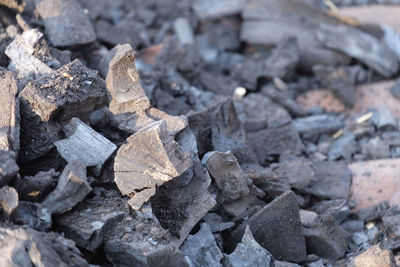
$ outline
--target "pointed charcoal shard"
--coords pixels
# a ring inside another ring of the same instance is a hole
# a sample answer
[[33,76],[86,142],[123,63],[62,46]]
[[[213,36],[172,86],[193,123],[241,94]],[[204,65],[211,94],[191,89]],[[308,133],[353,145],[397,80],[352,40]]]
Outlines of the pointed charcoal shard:
[[202,111],[193,113],[188,116],[189,124],[191,129],[195,135],[200,156],[202,156],[209,151],[231,151],[239,161],[240,163],[247,162],[255,162],[255,157],[251,152],[247,145],[245,132],[237,115],[235,107],[232,99],[228,98],[222,102],[217,104]]
[[234,252],[228,255],[225,255],[224,261],[224,266],[229,267],[274,267],[274,260],[271,254],[264,248],[258,244],[254,238],[249,226],[246,226],[245,232],[242,239],[242,242],[238,244]]
[[20,127],[20,119],[19,100],[16,96],[18,92],[17,82],[12,72],[7,72],[3,74],[0,73],[0,92],[1,96],[0,101],[0,150],[11,150],[17,153],[20,147],[19,143]]
[[109,102],[109,108],[119,125],[120,129],[133,134],[150,123],[161,120],[165,120],[169,132],[173,135],[184,130],[187,126],[187,122],[185,118],[176,116],[171,116],[159,110],[150,107],[150,102],[141,85],[138,71],[135,67],[135,53],[129,44],[115,46],[110,52],[109,59],[109,68],[106,80],[108,92],[110,97]]
[[144,127],[130,137],[124,145],[119,149],[114,163],[115,181],[122,194],[131,196],[129,203],[136,211],[155,194],[155,188],[170,180],[179,176],[192,166],[191,155],[186,151],[182,151],[179,145],[168,132],[166,123],[163,121],[157,121]]
[[[275,259],[297,262],[304,261],[307,255],[304,236],[302,231],[297,200],[296,196],[291,190],[283,194],[265,206],[236,229],[232,234],[229,244],[233,246],[239,242],[245,231],[247,224],[254,234],[255,240],[272,254]],[[274,243],[270,241],[274,239]]]
[[129,44],[115,46],[111,52],[113,56],[109,62],[109,68],[106,80],[108,90],[110,94],[111,100],[109,108],[111,112],[115,114],[132,113],[139,113],[150,108],[150,103],[144,91],[141,86],[139,78],[139,74],[135,66],[135,53]]
[[89,18],[85,13],[82,7],[77,1],[73,0],[64,1],[60,0],[42,0],[40,1],[36,1],[36,10],[43,20],[46,32],[51,43],[55,46],[63,47],[89,43],[94,41],[96,37],[93,26]]
[[10,215],[11,217],[13,213],[18,207],[19,202],[18,198],[18,194],[17,191],[13,188],[8,186],[5,186],[0,189],[0,206],[3,211],[3,217],[6,219],[10,219]]
[[219,202],[232,201],[248,195],[250,193],[250,189],[251,181],[245,173],[241,169],[235,156],[229,151],[225,153],[224,152],[213,152],[208,152],[203,158],[203,163],[207,168],[211,176],[214,180],[219,190],[221,190],[221,193],[219,197]]
[[77,118],[72,118],[69,124],[64,127],[64,132],[68,138],[63,140],[57,141],[54,143],[61,156],[69,163],[79,160],[83,162],[86,167],[95,167],[96,172],[100,173],[102,167],[105,162],[118,147]]
[[61,214],[71,209],[86,197],[86,195],[92,190],[87,180],[86,173],[86,169],[85,164],[81,161],[76,161],[68,164],[65,168],[59,179],[56,189],[49,194],[41,203],[43,207],[48,209],[52,214]]
[[157,189],[156,194],[151,200],[152,210],[163,228],[166,229],[178,239],[172,243],[180,246],[185,239],[189,234],[193,228],[204,216],[208,212],[215,206],[216,202],[208,190],[211,180],[209,176],[203,169],[199,159],[193,157],[194,167],[189,169],[179,177],[167,182]]
[[204,223],[200,225],[200,229],[197,233],[193,235],[189,235],[187,239],[182,246],[181,249],[184,254],[189,257],[194,267],[207,266],[222,266],[221,261],[223,258],[223,256],[215,241],[214,237],[211,232],[208,224]]

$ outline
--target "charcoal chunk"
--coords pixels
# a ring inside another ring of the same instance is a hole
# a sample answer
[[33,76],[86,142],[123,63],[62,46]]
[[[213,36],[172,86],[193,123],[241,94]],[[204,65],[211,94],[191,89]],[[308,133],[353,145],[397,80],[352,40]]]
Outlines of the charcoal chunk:
[[125,216],[123,220],[107,232],[104,241],[104,251],[107,258],[113,265],[120,266],[131,266],[131,265],[143,267],[152,266],[150,267],[163,266],[178,266],[189,267],[190,265],[183,255],[172,242],[176,241],[171,236],[168,231],[164,230],[153,218],[152,212],[147,210],[144,212],[137,211],[133,217],[129,215]]
[[400,237],[400,215],[395,215],[391,216],[383,216],[382,218],[382,222],[386,231],[391,234],[395,235],[396,237]]
[[158,65],[160,69],[167,68],[174,67],[187,78],[196,78],[200,70],[203,65],[202,59],[198,50],[194,44],[181,44],[177,38],[167,38],[163,43],[163,47],[159,54],[157,55],[156,60],[156,65]]
[[[18,72],[19,75],[23,77],[33,73],[36,78],[44,74],[50,74],[53,70],[45,63],[49,62],[48,58],[43,56],[37,51],[48,49],[44,43],[43,45],[43,34],[34,28],[30,30],[24,31],[21,35],[17,35],[13,42],[6,48],[5,54],[11,59],[12,69]],[[47,51],[43,51],[42,53],[49,52]]]
[[109,69],[106,80],[109,93],[109,108],[119,125],[120,129],[133,134],[147,125],[156,121],[165,120],[168,132],[171,134],[175,134],[184,130],[187,125],[186,119],[174,116],[170,116],[156,109],[150,107],[150,102],[145,93],[141,85],[139,78],[139,73],[134,64],[135,54],[130,45],[122,45],[114,48],[111,52],[111,58],[109,62]]
[[273,170],[279,180],[283,180],[289,184],[293,187],[299,190],[303,189],[307,186],[315,179],[314,177],[315,175],[314,168],[311,162],[305,159],[299,158],[280,163],[278,167]]
[[245,173],[241,169],[235,156],[229,151],[225,153],[219,152],[208,152],[203,158],[203,163],[207,168],[211,176],[214,180],[218,189],[222,191],[218,202],[230,201],[238,199],[247,195],[250,193],[250,188],[251,181]]
[[342,122],[335,116],[323,114],[324,115],[315,115],[303,118],[299,118],[292,121],[295,129],[299,132],[299,134],[313,135],[317,134],[333,132],[338,130],[344,126]]
[[43,207],[48,209],[52,214],[61,214],[71,209],[81,201],[85,198],[85,196],[92,190],[87,180],[86,173],[86,168],[83,162],[79,161],[75,161],[67,165],[64,169],[59,179],[57,186],[54,191],[47,195],[45,199],[41,203]]
[[133,209],[140,209],[143,204],[155,194],[156,187],[172,179],[176,178],[193,165],[190,157],[190,153],[181,149],[179,145],[168,132],[164,121],[159,121],[150,124],[140,130],[127,139],[127,143],[119,149],[114,163],[115,181],[122,194],[131,196],[129,203]]
[[83,258],[80,252],[76,247],[74,242],[59,235],[53,232],[48,233],[42,232],[38,232],[30,228],[22,227],[18,227],[11,225],[0,225],[0,234],[2,237],[0,240],[0,249],[2,252],[0,255],[0,261],[5,266],[30,266],[33,264],[44,266],[76,266],[89,267],[89,265]]
[[308,253],[312,253],[324,258],[336,260],[340,258],[345,254],[347,247],[346,240],[343,235],[343,232],[340,226],[335,227],[329,230],[321,226],[318,225],[311,228],[305,228],[304,233],[306,241]]
[[390,149],[389,144],[385,141],[378,137],[376,137],[368,140],[367,142],[362,144],[361,147],[362,154],[368,159],[376,159],[389,158],[390,156]]
[[105,162],[117,148],[114,144],[81,121],[77,118],[72,118],[70,122],[64,127],[64,133],[66,134],[67,138],[54,143],[61,156],[69,163],[79,160],[83,162],[86,167],[95,167],[99,174],[102,167]]
[[225,266],[230,267],[235,267],[244,266],[248,267],[252,266],[257,267],[270,267],[274,266],[274,260],[271,254],[267,250],[260,246],[254,238],[249,227],[250,226],[246,226],[245,232],[242,239],[241,243],[238,244],[234,252],[230,254],[225,256],[223,261]]
[[51,212],[38,203],[34,203],[25,201],[20,201],[17,209],[13,216],[13,220],[16,224],[25,225],[38,231],[47,231],[51,229],[52,223]]
[[287,124],[291,121],[291,117],[285,108],[275,103],[267,97],[259,94],[249,94],[239,101],[235,101],[235,105],[238,115],[238,116],[241,121],[246,132],[252,132],[264,129],[268,127],[276,128]]
[[[301,228],[297,199],[294,193],[290,191],[288,191],[275,199],[275,200],[268,204],[251,217],[234,231],[230,241],[235,244],[239,241],[245,230],[246,224],[254,234],[254,238],[259,244],[270,252],[275,259],[297,262],[305,261],[306,255],[306,249],[305,240]],[[274,239],[274,243],[270,241]],[[280,222],[286,222],[284,224]]]
[[356,151],[356,145],[355,136],[351,133],[345,133],[337,139],[332,142],[328,155],[329,160],[336,160],[342,158],[348,162],[351,161],[352,156]]
[[19,202],[18,197],[18,193],[14,188],[7,186],[5,186],[0,189],[0,204],[2,211],[3,215],[2,217],[9,220],[13,213],[18,207]]
[[65,236],[75,241],[77,245],[90,251],[94,251],[103,244],[104,237],[109,230],[113,228],[116,224],[120,222],[127,213],[123,200],[119,198],[112,198],[94,197],[78,204],[74,209],[56,217],[55,220],[55,225],[56,229],[63,232]]
[[212,234],[210,230],[210,226],[204,223],[203,222],[200,229],[197,233],[193,235],[189,235],[187,239],[182,246],[181,249],[184,254],[189,257],[194,267],[207,266],[222,266],[221,262],[223,255],[218,247]]
[[370,67],[380,74],[387,78],[392,76],[398,71],[399,67],[398,58],[394,52],[384,45],[376,38],[355,28],[344,25],[331,25],[322,23],[319,28],[316,34],[317,39],[323,46],[340,51],[352,57],[356,58]]
[[[17,82],[14,76],[11,72],[6,72],[3,76],[0,72],[0,91],[1,95],[0,104],[0,149],[3,150],[11,150],[17,153],[20,147],[19,143],[20,129],[20,120],[19,99],[16,97],[18,89],[17,88]],[[0,180],[0,186],[1,184],[1,178]]]
[[289,152],[295,155],[300,153],[303,147],[303,145],[297,131],[296,131],[294,126],[290,123],[276,128],[268,128],[263,130],[252,132],[247,134],[247,138],[250,147],[254,150],[257,157],[258,161],[261,165],[265,165],[268,161],[281,154],[284,152]]
[[201,85],[203,86],[205,90],[213,92],[217,94],[225,95],[228,96],[232,96],[235,89],[235,88],[239,87],[239,83],[228,77],[217,72],[217,73],[212,72],[202,71],[199,77]]
[[270,98],[277,103],[284,107],[292,114],[296,116],[305,116],[306,112],[303,111],[298,104],[289,93],[289,91],[281,91],[273,86],[269,85],[263,87],[261,92]]
[[323,87],[328,89],[332,91],[344,104],[350,107],[354,106],[355,98],[355,85],[358,80],[359,75],[362,75],[362,68],[359,66],[350,67],[342,66],[336,68],[332,66],[317,65],[313,67],[313,72]]
[[38,173],[34,176],[26,176],[19,180],[17,182],[16,188],[19,194],[21,200],[30,201],[40,201],[51,191],[56,187],[57,183],[57,178],[60,174],[53,169],[48,170],[50,171],[42,171]]
[[398,124],[397,120],[386,106],[382,106],[378,111],[378,125],[377,125],[379,129],[384,129],[397,130],[398,128]]
[[122,44],[127,44],[131,45],[135,49],[139,47],[143,43],[143,39],[141,37],[141,31],[145,30],[144,25],[136,21],[127,20],[123,21],[119,21],[118,23],[114,25],[105,20],[98,20],[95,25],[97,35],[98,39],[112,46]]
[[16,162],[15,155],[12,151],[0,150],[0,186],[8,184],[8,182],[12,180],[12,178],[16,177],[17,174],[19,170],[19,168]]
[[239,161],[239,163],[245,162],[254,161],[254,157],[250,153],[247,144],[245,132],[238,117],[232,99],[227,99],[205,110],[189,114],[188,118],[190,127],[196,137],[199,155],[202,156],[209,151],[231,151]]
[[216,0],[209,0],[205,1],[197,0],[193,2],[193,9],[195,13],[199,18],[203,20],[210,19],[215,19],[223,17],[229,15],[234,15],[239,13],[244,8],[246,1],[242,0],[226,0],[222,1]]
[[156,194],[152,199],[151,204],[154,214],[163,228],[168,230],[177,240],[173,243],[181,244],[189,234],[193,228],[204,216],[208,212],[216,205],[216,202],[208,190],[211,180],[207,172],[204,172],[201,163],[199,159],[193,158],[193,162],[194,166],[178,177],[164,184],[156,190]]
[[60,0],[42,0],[40,1],[36,1],[36,10],[44,21],[45,29],[51,43],[57,47],[63,47],[89,43],[94,41],[96,37],[93,26],[79,3],[74,0],[68,0],[64,1]]
[[178,17],[180,18],[175,19],[174,24],[173,23],[174,30],[181,44],[193,44],[194,42],[193,30],[192,29],[190,23],[187,18],[182,17]]
[[373,221],[378,219],[385,215],[385,211],[387,211],[388,210],[390,206],[388,202],[386,201],[384,201],[362,209],[358,212],[358,217],[359,219],[364,221],[365,222]]
[[232,228],[235,224],[232,222],[224,222],[221,216],[216,213],[207,213],[204,217],[203,219],[210,227],[211,232],[214,233],[224,231],[224,230]]
[[41,78],[29,83],[25,87],[20,93],[21,101],[21,158],[24,162],[33,160],[48,153],[54,146],[53,142],[61,138],[60,133],[63,126],[75,116],[83,120],[88,120],[90,115],[93,111],[102,107],[107,103],[107,93],[104,80],[99,77],[96,71],[87,68],[77,59],[72,62],[59,69],[51,74],[42,76]]
[[335,162],[329,161],[325,162],[321,161],[314,161],[313,164],[315,172],[315,179],[305,191],[314,195],[324,198],[334,199],[341,198],[348,198],[351,182],[351,174],[346,165],[342,162]]

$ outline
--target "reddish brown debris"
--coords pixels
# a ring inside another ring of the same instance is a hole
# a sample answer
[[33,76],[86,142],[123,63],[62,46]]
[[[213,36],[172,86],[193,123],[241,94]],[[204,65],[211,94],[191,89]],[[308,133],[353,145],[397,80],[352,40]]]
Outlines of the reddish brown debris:
[[400,204],[400,159],[386,159],[382,160],[377,160],[362,162],[358,162],[347,165],[353,175],[353,179],[351,189],[351,195],[352,199],[358,201],[354,211],[357,211],[363,208],[371,206],[385,200],[391,201],[391,204],[395,204],[397,198],[397,204]]

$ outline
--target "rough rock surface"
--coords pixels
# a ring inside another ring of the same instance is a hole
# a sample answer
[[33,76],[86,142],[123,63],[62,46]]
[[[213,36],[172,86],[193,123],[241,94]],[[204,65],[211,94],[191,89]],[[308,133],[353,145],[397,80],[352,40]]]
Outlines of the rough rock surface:
[[248,267],[270,267],[274,266],[274,260],[271,254],[264,248],[260,246],[254,238],[249,227],[250,226],[246,226],[245,232],[242,239],[241,243],[238,244],[234,252],[230,254],[225,256],[223,260],[224,266],[229,267],[241,267],[239,266]]
[[54,191],[47,195],[45,199],[41,202],[43,206],[49,210],[53,214],[60,214],[72,209],[76,205],[92,190],[87,180],[86,173],[86,168],[83,162],[79,161],[75,161],[67,165],[64,169],[59,179],[57,186]]
[[359,255],[354,258],[354,265],[357,267],[370,267],[377,266],[388,267],[392,267],[396,266],[395,260],[394,260],[392,252],[387,250],[383,250],[378,246],[380,245],[376,245]]
[[172,238],[168,231],[164,230],[153,217],[151,210],[142,209],[142,211],[135,212],[133,216],[128,215],[110,231],[106,234],[104,242],[104,248],[105,254],[112,264],[119,266],[127,266],[131,265],[143,267],[151,266],[153,267],[160,266],[179,266],[190,267],[189,263],[182,253],[175,246],[170,243]]
[[[303,261],[306,257],[306,246],[304,236],[302,232],[298,206],[296,197],[294,193],[290,191],[288,191],[275,199],[275,200],[268,204],[248,219],[248,221],[241,225],[234,231],[230,240],[231,244],[236,244],[245,231],[245,227],[248,225],[254,234],[254,238],[259,244],[270,252],[275,259],[297,262]],[[284,221],[286,222],[285,224],[279,223]],[[274,240],[274,242],[269,241]]]
[[127,214],[127,210],[124,206],[124,202],[119,198],[114,197],[106,198],[96,196],[78,204],[74,209],[56,217],[55,220],[56,229],[63,232],[65,236],[75,241],[77,245],[90,251],[94,251],[103,244],[104,237],[108,231],[114,227]]
[[104,106],[107,101],[107,92],[105,88],[105,82],[98,75],[96,71],[86,68],[79,60],[75,60],[50,74],[42,76],[41,78],[29,83],[25,87],[20,93],[21,101],[21,159],[24,161],[30,161],[46,154],[50,149],[54,147],[53,142],[61,137],[60,132],[63,126],[71,119],[76,117],[86,121],[89,117],[91,112]]
[[232,152],[229,151],[225,153],[219,152],[208,152],[203,158],[203,163],[207,168],[211,176],[214,180],[217,186],[221,191],[221,195],[219,201],[221,204],[225,201],[231,201],[245,196],[250,193],[250,188],[251,181],[245,173],[241,169],[237,161]]
[[190,258],[192,265],[196,267],[205,266],[222,266],[221,261],[223,259],[223,255],[218,247],[209,227],[206,223],[200,225],[200,229],[197,233],[193,235],[189,235],[187,239],[182,246],[181,249],[184,254]]
[[81,253],[75,246],[74,242],[63,237],[53,232],[48,233],[42,232],[38,232],[29,228],[18,227],[10,225],[0,225],[0,236],[2,237],[0,240],[0,262],[2,262],[2,266],[30,266],[34,265],[41,266],[79,266],[88,267],[89,265],[82,257]]
[[93,26],[79,3],[74,0],[68,0],[64,1],[60,0],[42,0],[40,1],[36,1],[36,9],[43,20],[47,34],[51,43],[55,46],[62,47],[90,43],[94,41],[96,37]]
[[136,210],[141,208],[141,206],[155,194],[156,187],[180,175],[192,166],[191,155],[186,151],[182,151],[178,144],[168,132],[166,124],[163,120],[157,122],[151,123],[128,138],[127,143],[120,148],[115,159],[114,169],[115,175],[115,180],[122,194],[131,196],[129,203]]

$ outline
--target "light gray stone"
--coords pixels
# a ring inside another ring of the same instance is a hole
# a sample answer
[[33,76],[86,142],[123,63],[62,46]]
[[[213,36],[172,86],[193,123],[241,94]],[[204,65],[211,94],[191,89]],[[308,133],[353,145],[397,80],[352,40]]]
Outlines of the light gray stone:
[[182,246],[181,250],[185,255],[189,257],[194,267],[209,266],[221,266],[221,260],[223,259],[223,255],[218,247],[207,223],[202,223],[200,229],[197,233],[193,235],[189,235],[187,239]]
[[223,262],[225,267],[274,267],[274,260],[271,254],[264,248],[257,243],[252,234],[248,225],[246,227],[241,243],[239,243],[233,253],[225,256]]

